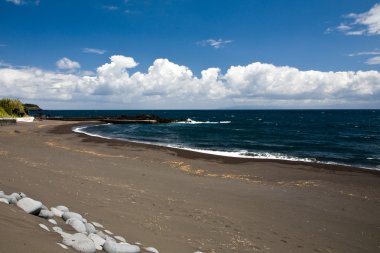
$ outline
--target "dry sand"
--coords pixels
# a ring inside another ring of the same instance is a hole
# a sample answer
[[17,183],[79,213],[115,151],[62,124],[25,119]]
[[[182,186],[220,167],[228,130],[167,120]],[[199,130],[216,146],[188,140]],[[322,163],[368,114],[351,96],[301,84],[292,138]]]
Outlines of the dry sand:
[[[125,237],[129,243],[140,242],[147,246],[154,246],[162,253],[184,253],[199,250],[206,253],[221,252],[380,252],[380,180],[379,173],[334,166],[300,163],[220,158],[213,156],[131,143],[105,140],[71,132],[69,122],[43,121],[0,127],[0,189],[8,193],[19,191],[41,201],[47,206],[65,205],[81,214],[90,221],[97,221],[116,234]],[[58,234],[41,230],[39,223],[49,224],[45,220],[25,213],[16,206],[0,203],[0,252],[75,252],[60,248],[56,243],[61,241]]]

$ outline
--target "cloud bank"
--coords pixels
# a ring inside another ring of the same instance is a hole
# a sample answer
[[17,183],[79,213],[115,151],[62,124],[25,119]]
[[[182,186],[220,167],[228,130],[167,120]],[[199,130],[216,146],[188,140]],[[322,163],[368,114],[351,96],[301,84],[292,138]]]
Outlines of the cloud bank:
[[131,72],[138,64],[133,58],[120,55],[110,56],[110,61],[97,68],[96,73],[91,75],[87,75],[79,73],[59,73],[30,67],[19,69],[8,67],[0,68],[0,88],[2,97],[16,97],[26,101],[34,101],[45,107],[53,108],[58,106],[68,108],[121,108],[125,109],[144,108],[156,109],[209,108],[223,108],[237,106],[256,108],[380,108],[380,71],[356,71],[338,72],[304,71],[288,66],[277,66],[270,64],[255,62],[245,66],[232,66],[224,73],[218,68],[209,68],[202,71],[199,77],[195,76],[189,68],[172,62],[167,59],[156,59],[146,72]]

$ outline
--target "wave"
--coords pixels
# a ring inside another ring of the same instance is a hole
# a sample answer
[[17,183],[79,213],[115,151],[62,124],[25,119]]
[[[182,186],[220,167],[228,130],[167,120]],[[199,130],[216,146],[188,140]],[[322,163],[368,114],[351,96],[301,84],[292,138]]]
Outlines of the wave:
[[[288,161],[314,163],[334,165],[338,165],[347,166],[351,167],[352,165],[341,163],[334,162],[330,161],[320,161],[315,158],[306,158],[288,155],[280,153],[260,152],[252,152],[245,150],[233,151],[229,151],[213,150],[193,148],[176,145],[162,143],[143,141],[134,140],[122,138],[108,137],[103,135],[91,133],[84,130],[87,128],[96,126],[113,125],[110,123],[106,124],[101,124],[97,125],[85,126],[76,127],[72,129],[73,132],[85,134],[89,136],[107,139],[112,139],[131,142],[135,143],[139,143],[172,148],[190,151],[200,153],[214,155],[219,156],[236,158],[253,159],[283,160]],[[363,169],[376,170],[380,170],[380,166],[373,167],[357,166]],[[380,159],[377,157],[368,157],[367,160]],[[202,123],[207,124],[206,121]]]
[[190,118],[186,119],[188,120],[176,122],[178,124],[228,124],[232,122],[230,121],[197,121],[193,120]]

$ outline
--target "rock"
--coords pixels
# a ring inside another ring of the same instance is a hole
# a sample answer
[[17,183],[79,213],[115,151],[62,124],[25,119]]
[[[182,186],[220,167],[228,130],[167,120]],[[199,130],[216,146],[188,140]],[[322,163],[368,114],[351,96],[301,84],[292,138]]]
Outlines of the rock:
[[42,205],[41,209],[44,210],[49,210],[47,206],[46,208],[46,206],[42,204]]
[[15,196],[9,195],[4,195],[1,197],[7,199],[7,200],[9,204],[16,204],[17,202],[17,198]]
[[97,222],[91,222],[95,227],[104,228],[103,225]]
[[48,219],[49,222],[55,225],[57,225],[57,222],[53,219]]
[[59,226],[56,226],[52,227],[53,231],[56,232],[60,234],[62,232],[63,232],[62,228],[58,227]]
[[23,198],[17,202],[17,206],[24,210],[26,212],[30,214],[37,215],[41,211],[42,203],[39,201],[37,201],[27,197]]
[[76,234],[65,236],[62,241],[65,245],[73,247],[76,250],[80,252],[87,253],[92,253],[96,252],[96,248],[94,242],[89,238],[83,234],[79,233],[76,233]]
[[39,224],[40,227],[47,231],[50,231],[48,227],[47,226],[43,224]]
[[86,230],[88,234],[92,233],[96,233],[96,229],[95,228],[91,223],[85,223]]
[[4,196],[4,191],[0,191],[0,197]]
[[140,252],[140,248],[139,247],[135,245],[131,245],[127,243],[117,243],[107,239],[103,247],[106,252],[109,253],[138,253]]
[[114,235],[113,234],[112,232],[108,230],[105,230],[103,231],[110,235]]
[[120,236],[114,236],[114,238],[122,242],[126,242],[126,239],[124,237]]
[[71,218],[66,221],[66,224],[68,224],[74,228],[74,230],[75,230],[80,233],[85,233],[86,231],[86,227],[84,223],[80,220],[76,218]]
[[22,192],[21,192],[18,194],[22,197],[20,198],[25,198],[26,196],[26,194]]
[[81,221],[82,221],[82,216],[80,214],[73,212],[63,212],[62,217],[65,221],[71,218],[75,218]]
[[13,193],[9,196],[12,196],[16,198],[17,200],[17,201],[21,199],[22,199],[22,198],[19,193],[13,192],[15,193]]
[[56,208],[52,207],[51,210],[54,214],[54,215],[58,217],[62,217],[63,213],[62,211]]
[[144,248],[145,250],[153,253],[158,253],[160,252],[156,249],[152,247],[148,247]]
[[1,203],[9,204],[9,202],[6,198],[2,198],[1,196],[0,200],[0,204]]
[[50,219],[54,217],[54,213],[52,211],[44,209],[42,209],[38,215],[39,216],[46,219]]
[[69,249],[68,248],[66,245],[59,243],[56,244],[65,249]]
[[94,243],[97,250],[102,250],[103,248],[104,242],[105,244],[105,239],[104,239],[98,235],[93,233],[89,234],[88,236]]
[[81,240],[74,243],[73,243],[72,247],[76,250],[80,252],[87,253],[94,253],[96,252],[96,248],[94,243],[91,239],[87,238],[86,240]]
[[97,231],[96,234],[102,238],[104,239],[108,238],[106,237],[108,236],[101,231]]
[[63,212],[69,212],[69,209],[65,206],[59,205],[61,206],[58,206],[55,208]]

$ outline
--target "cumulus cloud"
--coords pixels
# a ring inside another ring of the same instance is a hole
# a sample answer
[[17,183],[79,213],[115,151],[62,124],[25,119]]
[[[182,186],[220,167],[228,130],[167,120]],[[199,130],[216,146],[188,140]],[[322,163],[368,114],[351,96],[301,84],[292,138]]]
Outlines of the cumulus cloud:
[[174,63],[166,59],[156,59],[145,72],[131,72],[138,64],[133,58],[120,55],[110,56],[110,61],[97,68],[96,73],[60,73],[33,68],[16,69],[11,67],[0,68],[0,88],[3,96],[17,97],[24,100],[32,100],[46,106],[51,105],[52,101],[61,101],[63,105],[70,106],[77,103],[79,108],[84,108],[87,104],[95,103],[102,107],[128,108],[217,108],[241,105],[255,107],[317,108],[322,107],[368,107],[380,107],[380,71],[356,71],[338,72],[304,71],[288,66],[279,66],[257,62],[244,66],[232,66],[224,73],[218,68],[209,68],[201,71],[201,75],[197,77],[188,67]]
[[335,30],[343,33],[346,35],[358,36],[361,35],[380,35],[380,3],[374,5],[371,9],[366,12],[358,14],[354,13],[349,14],[344,16],[347,21],[342,23],[335,28],[328,28],[325,32],[329,33]]
[[210,46],[216,49],[218,49],[225,46],[225,45],[230,43],[234,41],[231,40],[215,39],[207,39],[209,40],[205,40],[197,42],[198,45],[205,46]]
[[74,70],[80,68],[80,64],[78,62],[70,60],[69,58],[64,57],[62,58],[56,62],[56,66],[60,69],[67,70]]
[[99,54],[101,55],[105,53],[107,51],[105,50],[93,48],[83,48],[83,52],[86,53],[90,53]]

